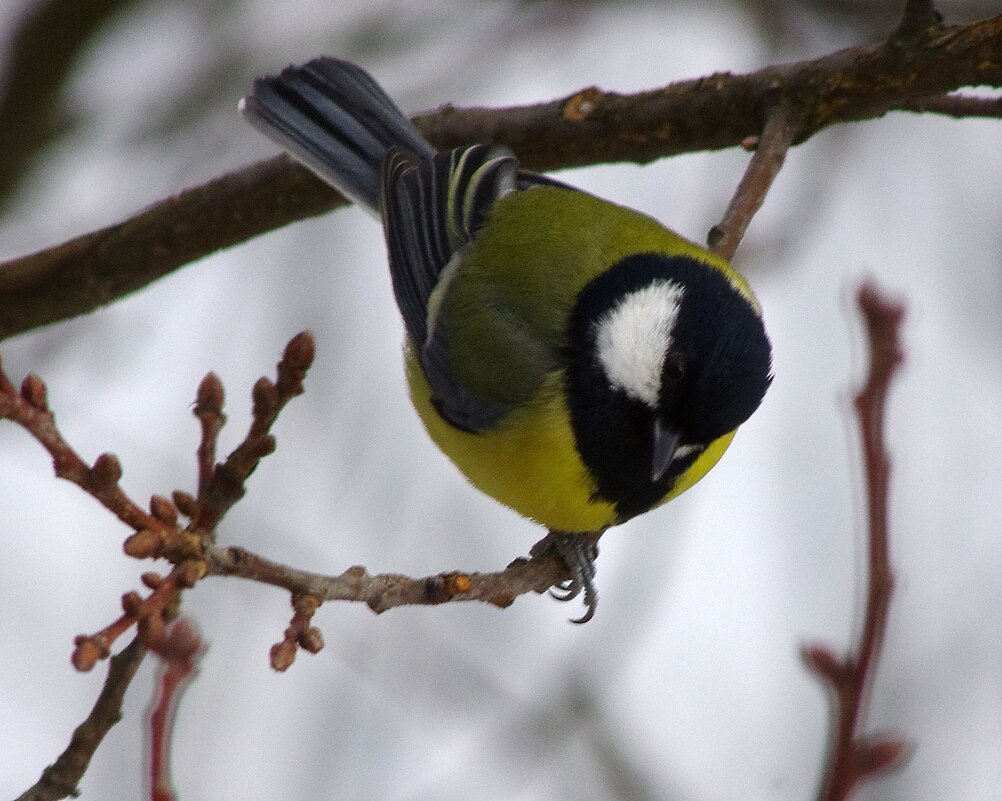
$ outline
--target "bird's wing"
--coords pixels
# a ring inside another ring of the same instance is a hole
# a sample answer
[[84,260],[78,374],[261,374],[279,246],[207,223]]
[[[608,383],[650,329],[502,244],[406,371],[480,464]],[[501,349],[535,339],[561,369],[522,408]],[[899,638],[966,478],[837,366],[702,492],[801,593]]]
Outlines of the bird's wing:
[[392,150],[382,166],[382,205],[393,288],[409,337],[433,392],[433,402],[443,418],[460,429],[475,432],[493,427],[512,410],[512,402],[474,393],[458,379],[449,358],[445,331],[436,321],[461,260],[463,248],[473,240],[498,198],[532,184],[550,182],[519,171],[516,157],[508,148],[491,145],[476,145],[437,154],[433,159],[421,159],[400,150]]

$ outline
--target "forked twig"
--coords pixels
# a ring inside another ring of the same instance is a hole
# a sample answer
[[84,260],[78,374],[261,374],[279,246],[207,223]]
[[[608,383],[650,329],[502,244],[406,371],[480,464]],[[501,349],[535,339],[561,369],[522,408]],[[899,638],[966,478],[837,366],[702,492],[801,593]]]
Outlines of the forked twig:
[[890,459],[882,436],[887,394],[892,380],[903,358],[899,336],[904,310],[901,305],[883,297],[873,284],[866,283],[858,291],[857,302],[865,323],[869,347],[869,371],[865,384],[853,401],[862,442],[866,482],[868,544],[868,580],[864,618],[858,641],[852,652],[840,657],[825,645],[804,646],[802,653],[806,664],[828,687],[832,708],[832,732],[827,764],[818,797],[819,801],[845,801],[864,780],[899,767],[910,748],[901,737],[894,735],[875,736],[860,734],[861,719],[880,655],[894,583],[889,551],[888,504]]

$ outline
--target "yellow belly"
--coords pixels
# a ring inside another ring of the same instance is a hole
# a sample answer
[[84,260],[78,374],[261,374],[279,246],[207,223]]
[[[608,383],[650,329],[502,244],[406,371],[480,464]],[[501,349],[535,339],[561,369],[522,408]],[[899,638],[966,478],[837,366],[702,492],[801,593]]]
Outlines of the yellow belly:
[[[578,455],[563,392],[561,377],[554,373],[530,402],[512,412],[494,429],[476,434],[460,431],[443,420],[431,404],[431,390],[414,354],[408,349],[406,368],[412,402],[432,439],[474,486],[519,513],[553,530],[576,532],[601,530],[618,522],[615,504],[595,497],[596,486]],[[732,439],[733,432],[715,441],[679,479],[659,503],[664,503],[692,486],[716,463]]]

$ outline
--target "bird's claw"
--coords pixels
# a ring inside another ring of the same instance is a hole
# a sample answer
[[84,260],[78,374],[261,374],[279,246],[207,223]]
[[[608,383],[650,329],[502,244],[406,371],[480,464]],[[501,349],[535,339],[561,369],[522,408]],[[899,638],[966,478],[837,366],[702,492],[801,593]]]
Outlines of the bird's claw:
[[570,619],[571,623],[582,624],[592,619],[597,609],[598,595],[594,582],[596,575],[595,561],[598,555],[598,545],[588,534],[560,532],[551,532],[548,537],[550,547],[562,558],[571,573],[571,577],[550,590],[551,597],[563,602],[573,600],[583,593],[583,602],[587,610],[580,618]]

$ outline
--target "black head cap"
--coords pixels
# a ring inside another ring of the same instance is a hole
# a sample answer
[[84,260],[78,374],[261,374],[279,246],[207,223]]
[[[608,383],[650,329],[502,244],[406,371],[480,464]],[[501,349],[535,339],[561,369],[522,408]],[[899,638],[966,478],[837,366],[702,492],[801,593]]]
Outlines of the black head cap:
[[[577,446],[598,487],[598,496],[616,504],[622,521],[656,505],[708,444],[741,425],[760,404],[770,383],[771,349],[761,317],[754,306],[719,269],[691,257],[638,254],[625,258],[593,281],[581,292],[572,316],[569,334],[568,396]],[[672,452],[666,456],[658,452],[667,435],[672,439]]]
[[662,373],[659,411],[665,423],[680,432],[682,443],[707,444],[738,427],[758,408],[771,382],[771,348],[760,314],[720,271],[687,259],[673,260],[672,271],[685,288]]

